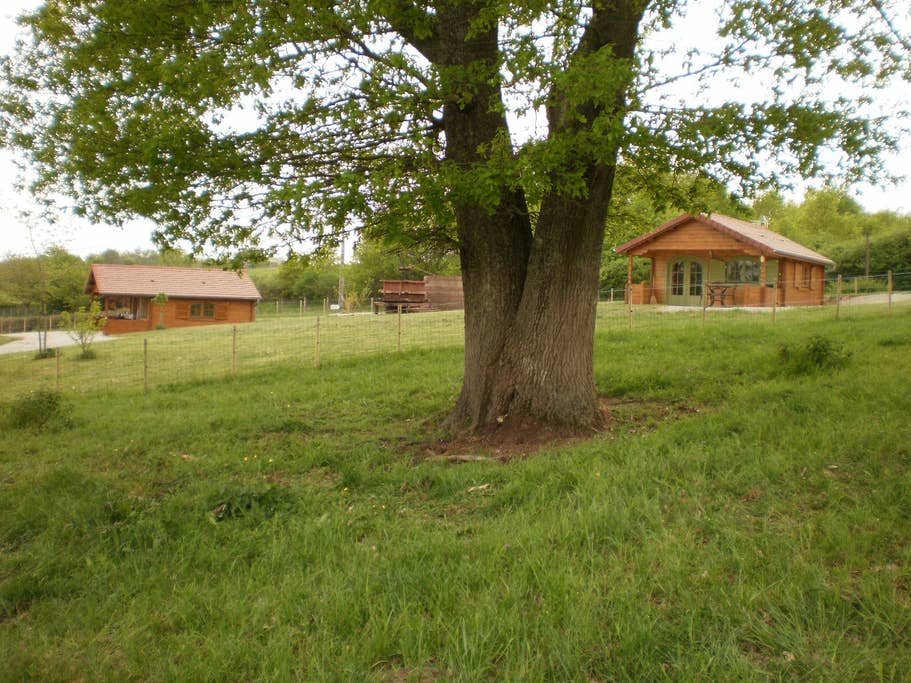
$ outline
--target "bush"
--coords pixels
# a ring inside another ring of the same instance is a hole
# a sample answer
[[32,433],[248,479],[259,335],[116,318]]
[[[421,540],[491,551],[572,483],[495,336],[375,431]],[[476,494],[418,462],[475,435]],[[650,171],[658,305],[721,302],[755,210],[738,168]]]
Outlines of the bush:
[[779,357],[782,367],[796,374],[806,374],[823,369],[837,369],[844,366],[850,357],[850,353],[844,349],[843,345],[821,336],[813,336],[802,345],[796,346],[785,344],[779,348]]
[[55,425],[65,427],[71,426],[71,408],[57,391],[34,391],[17,398],[9,407],[9,422],[13,428],[43,428]]

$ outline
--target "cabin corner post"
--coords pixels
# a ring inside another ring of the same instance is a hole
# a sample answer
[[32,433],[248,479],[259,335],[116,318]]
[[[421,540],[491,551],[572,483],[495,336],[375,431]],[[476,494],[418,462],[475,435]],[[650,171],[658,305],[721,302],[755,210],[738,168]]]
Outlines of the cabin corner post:
[[765,255],[760,255],[760,282],[761,286],[760,291],[760,297],[759,304],[763,307],[767,305],[767,298],[766,294],[767,284],[767,264]]
[[627,303],[631,306],[633,302],[632,301],[633,292],[632,288],[633,280],[633,258],[632,254],[628,254],[628,274],[626,286],[626,299]]
[[649,294],[648,300],[651,304],[654,297],[657,304],[657,298],[655,292],[656,277],[655,273],[656,259],[653,255],[650,259],[649,290],[648,294]]

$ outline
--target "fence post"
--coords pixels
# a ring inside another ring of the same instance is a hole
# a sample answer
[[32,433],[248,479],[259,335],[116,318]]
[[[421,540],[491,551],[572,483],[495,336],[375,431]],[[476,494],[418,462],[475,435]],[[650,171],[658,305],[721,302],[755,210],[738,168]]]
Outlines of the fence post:
[[612,286],[610,289],[610,303],[614,303],[614,289]]
[[860,278],[856,276],[853,278],[854,282],[854,294],[856,297],[859,293],[859,287],[858,283]]
[[23,317],[23,333],[26,333],[27,331],[27,321],[28,321],[27,317]]
[[772,317],[772,323],[774,324],[776,320],[778,293],[777,282],[773,287]]
[[231,369],[232,375],[236,375],[237,369],[237,327],[238,326],[234,325],[232,331],[232,362]]
[[55,387],[57,392],[60,393],[61,377],[61,352],[59,347],[55,349],[56,362],[56,366]]
[[893,273],[890,269],[888,272],[888,309],[891,314],[893,309],[892,305],[893,285]]
[[321,349],[320,328],[320,317],[318,314],[316,317],[316,328],[315,351],[315,355],[314,364],[316,368],[320,368],[320,353]]
[[705,323],[706,321],[707,299],[707,293],[704,283],[702,286],[702,329],[704,334]]
[[144,353],[143,366],[143,374],[144,392],[148,394],[148,372],[149,368],[148,355],[148,339],[146,337],[143,344]]
[[625,288],[625,300],[627,305],[628,323],[628,329],[632,330],[633,322],[633,317],[632,296],[631,287],[628,282]]
[[328,297],[324,297],[324,313],[328,314],[329,308],[329,301]]
[[402,326],[402,304],[398,304],[397,307],[397,352],[401,352]]
[[840,316],[840,303],[842,295],[842,277],[840,273],[837,277],[836,296],[836,313],[835,317],[837,321]]
[[276,315],[278,315],[280,311],[280,307],[279,300],[276,300],[275,303],[275,311]]
[[299,300],[299,317],[303,317],[303,314],[304,304],[303,300]]

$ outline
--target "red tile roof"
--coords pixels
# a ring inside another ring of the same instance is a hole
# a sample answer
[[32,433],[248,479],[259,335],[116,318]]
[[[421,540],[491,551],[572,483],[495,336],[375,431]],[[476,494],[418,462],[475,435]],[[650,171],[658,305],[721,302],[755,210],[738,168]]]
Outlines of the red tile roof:
[[673,230],[690,221],[695,220],[756,248],[768,256],[781,256],[797,260],[815,263],[830,267],[836,265],[830,259],[762,225],[719,214],[693,215],[687,213],[663,224],[653,231],[619,246],[614,250],[618,253],[626,253],[652,240],[665,233]]
[[85,289],[85,293],[105,295],[154,296],[162,292],[173,298],[197,298],[220,299],[257,300],[262,298],[246,270],[240,272],[216,269],[108,264],[93,264]]

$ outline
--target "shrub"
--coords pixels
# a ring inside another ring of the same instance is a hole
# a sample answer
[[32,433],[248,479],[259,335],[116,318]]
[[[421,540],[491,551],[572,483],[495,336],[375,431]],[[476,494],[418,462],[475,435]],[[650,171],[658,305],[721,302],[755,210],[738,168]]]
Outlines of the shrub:
[[66,403],[58,392],[41,390],[28,393],[13,401],[8,410],[10,424],[15,428],[43,428],[54,425],[65,427],[71,426],[71,407]]
[[93,300],[88,308],[82,307],[75,313],[63,317],[60,321],[60,327],[66,330],[71,338],[80,346],[82,359],[90,359],[96,356],[90,348],[96,335],[103,330],[106,320],[102,316],[101,303],[97,300]]
[[844,366],[850,357],[850,352],[844,349],[843,345],[821,336],[813,336],[803,344],[795,346],[787,344],[782,345],[779,350],[779,357],[782,367],[796,374],[804,374],[823,369],[836,369]]

